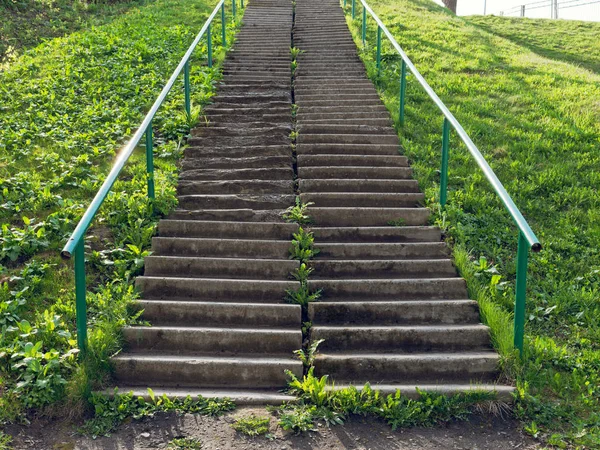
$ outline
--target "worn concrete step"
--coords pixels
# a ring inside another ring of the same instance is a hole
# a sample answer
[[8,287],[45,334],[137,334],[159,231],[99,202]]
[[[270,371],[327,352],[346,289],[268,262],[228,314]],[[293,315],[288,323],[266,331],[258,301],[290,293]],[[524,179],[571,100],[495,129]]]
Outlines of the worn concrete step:
[[407,157],[399,155],[350,155],[328,154],[322,154],[318,155],[298,155],[297,160],[299,166],[303,167],[320,166],[342,166],[365,167],[408,167],[408,161]]
[[317,226],[364,226],[368,227],[377,226],[384,226],[393,222],[400,223],[411,226],[416,225],[426,225],[429,219],[430,211],[426,208],[399,208],[347,207],[308,207],[309,214]]
[[291,150],[289,145],[259,145],[255,146],[224,147],[210,148],[194,146],[187,147],[184,151],[185,158],[207,157],[222,158],[258,157],[265,157],[278,156],[289,157],[291,154]]
[[294,192],[294,186],[292,181],[239,180],[213,181],[182,181],[177,185],[177,190],[180,195],[209,194],[290,194]]
[[[222,389],[179,388],[169,387],[162,385],[151,385],[146,388],[132,385],[121,385],[119,388],[119,393],[127,393],[131,392],[135,398],[141,397],[148,401],[152,401],[147,388],[151,388],[155,398],[165,395],[171,399],[185,399],[189,397],[196,399],[200,397],[208,399],[221,399],[228,398],[233,401],[235,405],[244,406],[257,406],[270,405],[277,406],[284,403],[297,401],[296,397],[280,393],[277,389]],[[103,391],[104,395],[110,396],[114,394],[114,388],[110,388]]]
[[[343,113],[347,113],[352,112],[358,108],[352,105],[348,105],[344,106],[298,106],[298,117],[303,118],[309,115],[320,114]],[[374,113],[389,113],[384,104],[379,105],[368,105],[360,106],[360,109],[365,112]]]
[[243,357],[223,357],[168,354],[137,353],[133,354],[123,353],[112,358],[115,379],[118,384],[146,386],[158,383],[167,387],[187,387],[220,388],[225,387],[246,388],[282,388],[286,386],[286,377],[285,370],[289,370],[297,376],[302,376],[302,363],[294,358],[268,357],[254,355]]
[[290,122],[290,124],[279,125],[267,127],[254,128],[250,127],[229,127],[213,124],[210,126],[202,126],[194,128],[191,136],[204,138],[213,137],[253,136],[278,135],[288,137],[292,127]]
[[301,322],[301,309],[299,305],[285,304],[272,304],[250,303],[246,302],[240,303],[233,302],[148,300],[143,299],[134,302],[134,308],[143,310],[142,319],[146,320],[155,325],[177,325],[239,327],[263,328],[268,327],[294,327],[299,329]]
[[411,260],[392,260],[388,259],[368,260],[354,260],[350,259],[346,260],[335,259],[329,260],[321,259],[317,259],[310,262],[310,266],[314,268],[314,272],[311,277],[312,279],[327,278],[354,278],[356,277],[373,279],[378,278],[384,279],[388,278],[443,278],[456,276],[456,271],[451,259]]
[[298,166],[298,177],[302,179],[394,179],[399,180],[412,178],[412,168],[408,167],[382,167],[329,165],[317,167],[311,166],[308,167]]
[[348,125],[367,125],[384,127],[386,126],[390,126],[390,119],[386,117],[377,118],[373,117],[369,118],[353,118],[340,116],[336,118],[313,119],[307,119],[303,115],[303,119],[297,122],[298,126],[323,124]]
[[300,328],[281,329],[275,328],[264,329],[248,328],[234,328],[175,326],[155,326],[149,327],[131,326],[122,328],[126,348],[131,352],[143,351],[185,353],[189,352],[219,355],[255,354],[272,355],[291,355],[293,351],[302,347],[302,334]]
[[325,353],[329,350],[340,351],[355,351],[413,353],[432,351],[444,351],[457,352],[465,350],[474,351],[479,350],[484,351],[490,349],[489,328],[481,324],[437,325],[358,325],[316,325],[311,328],[311,340],[325,339],[323,343],[319,346],[319,350]]
[[[395,395],[398,390],[402,396],[411,399],[417,399],[421,396],[419,392],[436,393],[447,396],[451,396],[464,393],[475,392],[481,392],[492,393],[496,395],[496,399],[509,403],[514,401],[513,395],[515,388],[511,386],[489,383],[473,383],[465,382],[462,384],[425,384],[417,383],[416,385],[404,384],[390,384],[370,383],[370,387],[374,390],[379,391],[383,396]],[[361,391],[367,381],[361,383],[359,382],[353,385],[336,383],[335,386],[325,388],[328,390],[342,390],[354,386]]]
[[415,206],[424,200],[424,193],[360,193],[353,192],[349,193],[341,192],[322,192],[320,193],[303,193],[299,196],[304,203],[312,202],[319,207],[406,207]]
[[285,210],[272,209],[266,210],[260,210],[247,208],[245,209],[208,209],[192,210],[178,209],[172,212],[169,216],[170,219],[177,220],[217,221],[226,221],[237,222],[241,221],[250,222],[272,222],[280,219]]
[[472,300],[447,300],[440,300],[367,301],[343,302],[332,302],[322,301],[310,303],[308,307],[308,316],[314,325],[382,325],[453,324],[478,324],[480,320],[479,310],[477,302]]
[[319,235],[315,232],[315,246],[321,251],[316,258],[321,259],[360,260],[367,260],[384,259],[388,260],[443,259],[448,259],[450,251],[445,243],[441,242],[362,242],[345,241],[347,242],[324,242],[320,240]]
[[164,300],[169,298],[174,299],[189,300],[194,299],[238,302],[242,299],[249,302],[264,303],[282,303],[287,289],[294,289],[298,288],[298,282],[292,281],[225,279],[199,278],[165,277],[140,276],[136,280],[136,285],[143,294],[144,298]]
[[464,279],[456,277],[449,278],[395,279],[360,279],[358,275],[353,279],[315,279],[309,281],[309,287],[314,290],[323,289],[322,298],[328,301],[347,301],[351,299],[389,299],[424,299],[428,300],[437,299],[463,299],[468,297]]
[[242,136],[217,136],[195,137],[190,137],[188,141],[191,145],[211,147],[218,146],[232,146],[275,145],[284,145],[289,144],[290,140],[288,136],[284,134],[276,134],[270,133],[270,134],[251,136],[246,135]]
[[145,275],[156,276],[176,276],[210,278],[270,279],[290,279],[290,273],[299,266],[299,262],[295,260],[269,259],[243,258],[228,258],[176,256],[147,256],[145,260]]
[[[165,219],[158,222],[158,234],[162,237],[205,238],[232,239],[260,239],[261,241],[269,239],[289,242],[292,238],[292,236],[298,229],[298,225],[291,223],[269,223],[235,222],[199,221],[195,221],[173,220]],[[246,244],[244,241],[240,244]]]
[[419,193],[419,187],[417,181],[410,179],[399,180],[377,179],[375,180],[365,179],[298,179],[299,192],[307,193],[330,192],[385,193]]
[[242,208],[263,209],[284,209],[294,204],[295,199],[295,195],[275,194],[267,194],[259,195],[241,194],[211,195],[197,194],[195,195],[182,195],[178,197],[179,207],[185,209],[237,209]]
[[152,243],[152,248],[155,255],[162,256],[191,256],[208,257],[212,256],[231,258],[276,259],[287,259],[290,246],[290,241],[285,241],[254,239],[230,239],[208,238],[168,237],[154,237]]
[[[347,134],[352,135],[391,136],[397,137],[396,133],[390,126],[382,127],[367,125],[355,125],[333,124],[310,124],[306,125],[301,125],[297,127],[299,135],[327,135],[331,134],[336,135],[343,135]],[[396,141],[390,143],[398,142]]]
[[182,170],[201,169],[222,169],[245,168],[277,168],[291,166],[291,151],[288,155],[280,156],[264,156],[230,157],[214,157],[209,155],[203,156],[200,154],[193,158],[184,158],[181,165]]
[[391,145],[367,144],[315,143],[313,144],[299,144],[296,146],[296,150],[299,155],[308,154],[312,154],[316,155],[323,154],[363,155],[398,155],[401,146],[395,144]]
[[399,141],[397,135],[393,134],[348,134],[337,134],[333,133],[327,134],[307,134],[299,133],[297,139],[298,144],[311,143],[337,143],[360,144],[380,144],[399,145]]
[[316,356],[315,363],[315,375],[320,376],[327,374],[338,384],[349,383],[363,383],[367,380],[373,383],[384,383],[411,384],[417,386],[423,383],[439,382],[446,384],[485,382],[494,381],[498,373],[499,355],[491,351],[484,352],[462,352],[458,353],[444,352],[436,353],[432,352],[407,354],[384,354],[351,352],[321,353]]
[[180,179],[189,180],[246,180],[250,179],[279,180],[288,180],[293,179],[293,170],[291,166],[288,168],[279,168],[259,169],[255,168],[241,169],[200,169],[188,170],[181,172]]

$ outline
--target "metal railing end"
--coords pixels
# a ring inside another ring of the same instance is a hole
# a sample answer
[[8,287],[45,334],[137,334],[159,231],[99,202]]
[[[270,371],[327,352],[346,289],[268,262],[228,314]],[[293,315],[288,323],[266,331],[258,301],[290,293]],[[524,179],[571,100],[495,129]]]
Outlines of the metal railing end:
[[531,246],[531,250],[536,253],[540,252],[542,250],[542,246],[541,243],[537,242],[532,245]]
[[65,260],[67,260],[71,259],[72,255],[73,254],[69,251],[64,249],[60,252],[60,256]]

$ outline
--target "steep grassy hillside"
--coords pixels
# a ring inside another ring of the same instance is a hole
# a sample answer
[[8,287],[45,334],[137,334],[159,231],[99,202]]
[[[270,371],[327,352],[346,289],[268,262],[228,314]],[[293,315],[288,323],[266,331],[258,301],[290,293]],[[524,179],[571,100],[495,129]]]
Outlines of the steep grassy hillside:
[[577,65],[600,74],[600,23],[594,22],[501,17],[491,16],[474,16],[467,18],[467,21],[499,36],[504,37],[521,46],[527,48],[538,55],[552,59],[560,60]]
[[[458,138],[451,137],[449,206],[444,212],[438,206],[442,116],[412,76],[408,78],[406,127],[397,129],[438,224],[446,228],[462,272],[469,280],[472,294],[480,299],[485,315],[493,330],[495,341],[506,358],[506,375],[516,380],[520,392],[515,410],[530,432],[560,446],[576,443],[596,449],[600,444],[600,302],[600,197],[597,192],[600,180],[600,76],[576,65],[546,58],[525,46],[483,30],[481,26],[453,15],[428,0],[373,0],[370,4],[446,104],[473,138],[542,241],[544,250],[530,259],[524,364],[513,363],[510,353],[517,230],[500,202]],[[399,58],[388,43],[384,45],[383,72],[379,77],[374,66],[376,30],[373,20],[369,23],[367,47],[362,55],[394,119],[398,120]],[[360,41],[360,18],[363,12],[359,9],[352,28],[358,45]],[[557,34],[553,28],[535,33],[552,37]]]
[[133,6],[143,4],[145,0],[133,0],[88,2],[79,0],[2,0],[0,4],[0,55],[0,67],[3,62],[14,58],[25,50],[33,47],[46,39],[62,36],[88,26],[107,23]]
[[[0,422],[17,419],[25,409],[38,410],[68,397],[72,402],[68,411],[73,414],[94,383],[100,383],[106,372],[106,358],[119,347],[117,330],[130,319],[126,304],[135,295],[130,282],[140,269],[158,218],[175,205],[176,162],[181,152],[182,139],[213,93],[219,64],[212,69],[206,68],[206,40],[199,45],[193,57],[191,70],[193,115],[189,120],[184,112],[183,81],[177,83],[153,122],[156,132],[155,165],[156,191],[155,216],[146,195],[144,151],[136,153],[113,188],[86,239],[89,295],[90,353],[86,366],[76,361],[73,264],[61,260],[57,254],[102,182],[116,153],[139,123],[205,21],[217,1],[207,0],[160,0],[132,10],[107,25],[49,41],[21,57],[0,75],[0,273]],[[214,25],[215,61],[221,63],[225,53],[220,44],[220,19]],[[228,3],[228,43],[232,43],[235,28]]]

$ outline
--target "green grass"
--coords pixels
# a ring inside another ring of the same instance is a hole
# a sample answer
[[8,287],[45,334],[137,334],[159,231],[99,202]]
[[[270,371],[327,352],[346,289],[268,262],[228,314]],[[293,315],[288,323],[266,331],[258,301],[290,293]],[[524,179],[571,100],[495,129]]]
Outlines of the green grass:
[[90,2],[78,0],[5,0],[0,3],[0,49],[0,69],[2,64],[15,59],[26,50],[36,46],[43,41],[68,34],[75,31],[86,28],[92,25],[100,25],[110,22],[133,6],[148,3],[144,0],[106,1],[105,0]]
[[539,55],[547,58],[565,61],[600,74],[600,23],[596,22],[518,18],[487,16],[474,16],[467,18],[468,22],[475,24],[487,31],[510,40],[515,43],[526,48]]
[[[58,253],[102,182],[116,156],[162,88],[216,3],[211,0],[160,0],[131,10],[108,24],[52,40],[22,55],[0,74],[0,274],[0,422],[19,420],[26,409],[52,408],[45,413],[79,415],[92,389],[101,386],[109,373],[108,357],[120,348],[120,327],[137,319],[127,308],[136,295],[131,279],[140,272],[157,220],[176,205],[177,161],[182,152],[182,139],[193,124],[183,111],[183,84],[180,79],[154,119],[156,199],[153,212],[146,195],[146,175],[143,149],[135,153],[111,191],[86,237],[88,297],[89,353],[84,365],[79,363],[76,352],[73,265],[60,259]],[[201,107],[211,99],[225,52],[220,45],[220,19],[213,26],[216,64],[212,70],[206,67],[206,40],[194,52],[191,69],[193,116],[197,118]],[[236,27],[228,23],[228,41],[231,45]],[[230,3],[226,14],[231,21]]]
[[[600,446],[600,304],[598,300],[600,289],[600,198],[597,191],[600,181],[600,76],[582,66],[596,62],[587,52],[583,37],[568,48],[577,64],[547,58],[549,54],[500,36],[504,23],[509,34],[511,21],[498,20],[493,34],[483,29],[479,19],[460,18],[426,0],[375,0],[370,4],[428,81],[472,137],[541,240],[545,250],[530,257],[524,364],[517,364],[510,350],[514,288],[517,229],[473,160],[455,134],[451,137],[449,206],[442,212],[438,206],[442,119],[441,114],[411,75],[408,79],[405,128],[398,126],[399,57],[386,41],[383,48],[383,73],[378,77],[375,67],[375,25],[369,22],[368,46],[362,54],[371,78],[377,82],[382,97],[398,127],[400,139],[435,217],[433,221],[445,229],[462,274],[468,279],[470,294],[480,301],[483,316],[491,326],[494,340],[504,357],[505,373],[520,387],[515,412],[538,437],[558,446],[576,445],[591,448]],[[547,35],[548,40],[556,38],[555,22],[541,21],[531,41],[544,45],[537,36]],[[357,45],[360,40],[360,9],[352,28]],[[588,45],[598,46],[597,39]]]

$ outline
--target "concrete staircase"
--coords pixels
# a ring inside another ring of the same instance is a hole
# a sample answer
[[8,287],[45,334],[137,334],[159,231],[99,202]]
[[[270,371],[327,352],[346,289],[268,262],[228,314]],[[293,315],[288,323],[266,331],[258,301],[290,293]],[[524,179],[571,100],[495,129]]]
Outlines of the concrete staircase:
[[[298,226],[281,222],[281,212],[294,203],[296,194],[315,205],[310,209],[319,257],[311,263],[315,269],[309,287],[323,290],[323,300],[310,304],[307,312],[313,324],[310,340],[325,339],[316,362],[316,375],[329,374],[338,387],[369,382],[386,393],[401,389],[404,394],[416,395],[415,387],[451,393],[477,386],[507,395],[513,388],[495,385],[499,357],[491,348],[488,328],[480,323],[477,303],[468,299],[464,280],[458,277],[439,229],[428,225],[429,210],[419,205],[424,200],[406,157],[399,154],[399,142],[388,113],[366,75],[337,0],[298,0],[292,43],[293,6],[289,0],[252,0],[245,12],[244,25],[224,65],[224,76],[212,105],[206,109],[208,123],[195,129],[185,152],[178,190],[180,207],[159,224],[159,234],[153,241],[153,255],[146,259],[145,274],[136,280],[143,297],[136,303],[152,327],[136,326],[124,328],[125,350],[113,358],[115,382],[121,390],[145,396],[148,386],[158,395],[228,397],[239,403],[277,403],[294,398],[280,393],[286,384],[285,369],[301,376],[303,368],[292,352],[302,347],[301,307],[285,303],[285,290],[298,288],[289,275],[299,264],[288,257],[292,236]],[[298,105],[296,159],[294,165],[290,136],[293,129],[292,100]],[[290,46],[300,47],[294,88],[290,65]]]
[[143,297],[137,303],[151,327],[135,326],[124,329],[125,351],[113,358],[115,380],[121,390],[145,395],[148,386],[158,395],[183,396],[229,397],[239,403],[278,403],[292,398],[279,392],[286,384],[285,369],[301,376],[303,366],[291,353],[302,346],[301,307],[284,303],[285,290],[296,286],[289,276],[299,263],[288,259],[290,242],[297,225],[282,223],[281,212],[294,203],[293,169],[289,135],[292,129],[290,49],[291,44],[292,6],[290,1],[253,0],[248,7],[234,48],[224,65],[224,75],[213,103],[206,111],[209,123],[194,130],[183,160],[178,190],[179,208],[159,224],[158,236],[153,241],[153,255],[146,259],[145,274],[136,280]]
[[315,373],[320,376],[328,374],[338,387],[369,382],[388,394],[399,389],[406,395],[416,395],[416,387],[450,393],[475,387],[496,390],[505,398],[513,388],[496,384],[499,357],[491,347],[488,328],[480,323],[477,302],[468,299],[465,281],[458,277],[438,228],[428,226],[429,210],[419,205],[423,199],[406,157],[399,155],[399,142],[386,110],[365,71],[337,0],[302,0],[297,3],[293,43],[300,49],[295,85],[295,99],[297,106],[297,167],[300,195],[304,202],[315,202],[308,212],[314,219],[315,246],[322,251],[313,264],[315,271],[310,287],[323,290],[322,300],[309,305],[309,317],[313,324],[310,340],[324,339],[315,363]]

